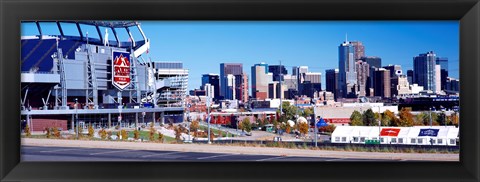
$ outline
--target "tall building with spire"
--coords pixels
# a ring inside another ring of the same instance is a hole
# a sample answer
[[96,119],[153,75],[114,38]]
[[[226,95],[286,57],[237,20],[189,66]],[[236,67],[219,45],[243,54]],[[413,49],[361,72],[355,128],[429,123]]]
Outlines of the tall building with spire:
[[339,81],[338,79],[339,87],[339,98],[354,97],[356,96],[357,88],[357,73],[355,67],[355,48],[353,44],[347,40],[347,36],[346,39],[339,47]]

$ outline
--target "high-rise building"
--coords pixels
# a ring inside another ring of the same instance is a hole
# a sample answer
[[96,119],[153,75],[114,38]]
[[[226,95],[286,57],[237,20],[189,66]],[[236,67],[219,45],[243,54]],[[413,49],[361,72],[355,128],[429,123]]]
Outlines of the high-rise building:
[[435,67],[436,63],[436,54],[432,51],[431,51],[424,54],[419,54],[419,56],[414,57],[413,60],[414,68],[413,83],[417,83],[419,86],[423,86],[425,90],[429,90],[434,92],[435,93],[437,92],[436,88],[436,71]]
[[215,86],[209,83],[206,83],[203,87],[204,91],[205,89],[206,96],[211,98],[215,98]]
[[338,82],[339,82],[340,93],[339,98],[351,97],[355,97],[356,96],[357,74],[355,68],[355,47],[347,40],[339,46],[339,78]]
[[242,73],[241,75],[235,75],[235,84],[236,88],[235,91],[236,95],[236,99],[240,100],[243,102],[247,102],[248,100],[248,77],[246,73]]
[[442,90],[441,87],[442,87],[441,82],[441,65],[435,65],[435,91],[433,92],[438,93]]
[[391,92],[393,96],[395,92],[396,93],[397,86],[398,82],[398,79],[394,81],[393,79],[395,79],[401,75],[403,74],[403,72],[401,66],[402,65],[394,65],[390,64],[387,66],[382,67],[390,71],[390,78],[392,79],[391,84]]
[[338,80],[339,70],[337,69],[329,69],[327,70],[326,71],[326,91],[332,92],[334,95],[334,99],[336,100],[338,93],[339,95],[338,88]]
[[413,83],[413,70],[407,70],[407,78],[409,83]]
[[260,100],[265,99],[269,96],[268,91],[269,83],[273,81],[273,74],[268,72],[268,64],[262,62],[251,67],[251,71],[252,87],[251,85],[252,93],[252,97]]
[[236,98],[236,93],[235,76],[231,74],[228,74],[226,77],[225,82],[222,84],[226,87],[225,92],[224,99],[233,100],[237,99]]
[[354,57],[355,60],[359,60],[363,57],[365,56],[365,47],[364,47],[362,42],[358,41],[353,41],[350,43],[354,46],[355,50]]
[[448,64],[448,58],[444,57],[437,57],[436,62],[436,64],[441,66],[441,75],[440,73],[441,79],[441,89],[444,90],[445,90],[447,79],[448,75],[449,77]]
[[446,89],[444,89],[450,92],[457,92],[458,94],[460,87],[460,83],[459,79],[449,77],[447,78]]
[[269,83],[269,96],[268,98],[274,99],[285,98],[286,85],[279,85],[281,84],[277,81],[274,81]]
[[268,72],[272,73],[273,75],[273,81],[280,81],[282,79],[283,82],[283,75],[287,75],[288,73],[286,69],[283,65],[269,65],[268,68]]
[[391,91],[392,96],[397,96],[401,95],[410,94],[411,92],[409,83],[406,75],[398,75],[397,77],[393,78],[391,78],[391,85],[396,85],[395,88],[391,88],[392,92]]
[[367,62],[365,62],[364,62],[360,60],[356,62],[357,77],[358,89],[357,95],[360,96],[367,96],[367,84],[368,78],[370,75],[370,70],[369,72],[370,66]]
[[297,88],[298,93],[302,93],[302,84],[305,80],[304,76],[305,75],[303,74],[308,72],[308,66],[299,66],[301,67],[296,67],[295,75],[297,78],[297,86],[296,90]]
[[375,96],[379,96],[384,98],[388,98],[391,97],[391,86],[390,71],[384,68],[377,68],[375,72],[375,83],[374,90]]
[[223,97],[225,98],[225,95],[227,90],[227,86],[225,85],[227,77],[228,74],[235,75],[241,75],[243,72],[243,64],[241,63],[221,63],[220,66],[220,98]]
[[210,73],[211,74],[203,74],[202,77],[202,84],[201,89],[206,90],[205,86],[206,84],[210,84],[212,86],[213,90],[213,94],[211,95],[210,95],[212,99],[217,100],[219,99],[220,83],[219,79],[219,75],[218,74],[214,74]]
[[370,56],[365,56],[367,57],[363,57],[359,59],[361,60],[368,63],[369,65],[374,67],[377,68],[381,68],[382,66],[381,62],[381,58],[380,57]]

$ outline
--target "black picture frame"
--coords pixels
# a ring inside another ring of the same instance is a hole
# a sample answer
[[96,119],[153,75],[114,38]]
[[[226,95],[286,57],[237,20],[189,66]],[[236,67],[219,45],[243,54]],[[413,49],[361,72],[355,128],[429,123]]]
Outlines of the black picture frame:
[[[480,181],[479,141],[479,105],[480,35],[480,5],[477,0],[318,0],[176,0],[101,0],[97,1],[89,0],[0,0],[0,7],[0,105],[0,180],[7,181],[189,181],[335,181]],[[461,95],[460,162],[281,162],[217,162],[213,163],[191,162],[20,162],[20,126],[18,121],[20,114],[20,20],[71,20],[79,20],[300,20],[460,20],[460,63]]]

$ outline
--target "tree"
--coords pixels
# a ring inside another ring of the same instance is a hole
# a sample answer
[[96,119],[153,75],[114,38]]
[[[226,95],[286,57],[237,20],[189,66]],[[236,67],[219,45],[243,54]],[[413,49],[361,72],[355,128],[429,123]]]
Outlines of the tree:
[[424,113],[421,113],[417,114],[414,118],[414,125],[417,126],[423,126],[424,124],[425,117],[427,117]]
[[299,131],[302,135],[306,135],[308,133],[309,125],[308,123],[304,122],[299,122],[301,123],[297,123],[297,127]]
[[389,121],[385,121],[385,124],[389,123],[387,124],[389,125],[383,125],[386,126],[390,126],[394,125],[399,121],[397,121],[398,119],[393,112],[389,111],[391,110],[387,110],[383,113],[382,120],[384,117]]
[[328,124],[330,125],[324,126],[319,128],[320,131],[323,132],[333,133],[334,129],[335,131],[336,126],[332,124]]
[[26,137],[30,137],[31,135],[31,133],[30,128],[28,124],[27,123],[24,129],[24,132],[26,136]]
[[303,110],[302,115],[303,117],[307,117],[313,114],[314,114],[313,108],[307,108]]
[[135,128],[134,133],[134,139],[137,140],[138,140],[140,136],[140,133],[137,128],[136,130]]
[[177,142],[181,142],[181,135],[182,131],[180,127],[181,126],[174,126],[174,130],[175,138]]
[[94,130],[92,126],[93,125],[89,125],[88,130],[88,137],[91,138],[92,138],[94,134]]
[[46,137],[49,138],[51,137],[51,133],[50,128],[46,128],[44,129],[46,132]]
[[450,117],[451,117],[451,120],[452,124],[458,127],[459,123],[459,115],[458,117],[457,113],[453,113]]
[[193,131],[194,132],[194,136],[197,136],[197,132],[199,128],[199,122],[197,120],[193,121],[190,125],[190,131]]
[[438,124],[437,120],[438,116],[435,112],[424,112],[422,113],[426,116],[423,118],[423,122],[425,126],[430,126],[430,115],[431,113],[431,117],[432,125],[438,125]]
[[155,136],[156,130],[154,127],[153,122],[152,122],[149,129],[149,139],[150,141],[154,141],[155,139],[154,134]]
[[364,126],[362,115],[360,112],[355,110],[351,115],[350,117],[350,121],[349,125],[354,126]]
[[446,114],[442,112],[438,114],[437,121],[439,125],[446,125],[447,123],[447,121]]
[[60,138],[61,136],[61,134],[57,127],[53,127],[53,134],[56,138]]
[[414,122],[413,116],[410,111],[412,110],[408,108],[406,108],[405,107],[401,109],[399,113],[399,119],[394,120],[396,126],[406,127],[413,126]]
[[297,115],[297,107],[296,107],[292,105],[288,102],[283,102],[282,104],[282,108],[283,112],[285,115],[288,121],[289,120],[294,120],[295,118],[296,113]]
[[366,110],[363,114],[363,123],[367,126],[374,126],[379,124],[376,124],[377,122],[375,118],[375,115],[373,111],[371,110],[373,109],[370,109]]
[[103,141],[104,140],[107,138],[107,134],[106,130],[102,128],[102,129],[98,131],[98,133]]
[[164,140],[164,135],[160,132],[158,132],[158,141],[162,142],[163,144]]
[[121,132],[122,140],[127,140],[128,138],[128,132],[124,129],[122,129]]
[[252,123],[251,125],[249,117],[246,117],[241,123],[242,127],[241,125],[242,131],[250,132],[252,128]]

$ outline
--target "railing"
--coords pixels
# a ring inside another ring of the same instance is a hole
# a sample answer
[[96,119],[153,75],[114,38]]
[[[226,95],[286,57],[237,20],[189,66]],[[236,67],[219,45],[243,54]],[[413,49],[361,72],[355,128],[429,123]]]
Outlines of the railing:
[[32,74],[58,74],[53,71],[38,71],[34,72],[26,71],[21,71],[21,73]]

